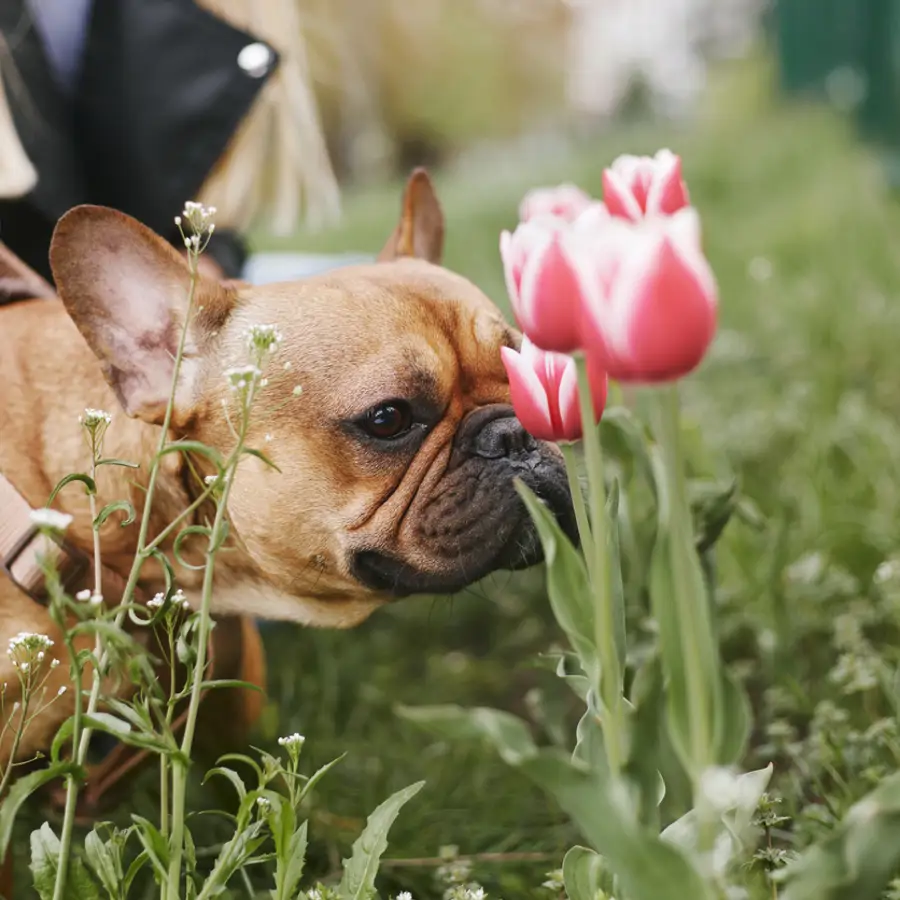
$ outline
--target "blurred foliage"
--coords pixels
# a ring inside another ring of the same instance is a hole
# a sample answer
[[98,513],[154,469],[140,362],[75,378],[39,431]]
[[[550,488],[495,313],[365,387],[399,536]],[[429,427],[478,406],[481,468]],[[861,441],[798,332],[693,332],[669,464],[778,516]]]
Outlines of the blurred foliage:
[[433,159],[458,150],[475,138],[510,136],[549,116],[557,116],[563,102],[563,83],[568,13],[566,5],[555,0],[417,0],[413,3],[396,0],[362,4],[351,0],[305,0],[304,11],[313,72],[329,142],[341,164],[361,166],[378,163],[381,153],[405,163],[409,152],[426,148]]

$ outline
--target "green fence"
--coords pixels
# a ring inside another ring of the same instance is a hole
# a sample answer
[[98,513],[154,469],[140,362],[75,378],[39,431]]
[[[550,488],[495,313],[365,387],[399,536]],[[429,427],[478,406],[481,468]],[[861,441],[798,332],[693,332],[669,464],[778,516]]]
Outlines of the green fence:
[[777,43],[781,86],[786,93],[819,96],[836,106],[853,114],[862,134],[883,148],[891,181],[900,186],[900,0],[776,0],[772,22]]

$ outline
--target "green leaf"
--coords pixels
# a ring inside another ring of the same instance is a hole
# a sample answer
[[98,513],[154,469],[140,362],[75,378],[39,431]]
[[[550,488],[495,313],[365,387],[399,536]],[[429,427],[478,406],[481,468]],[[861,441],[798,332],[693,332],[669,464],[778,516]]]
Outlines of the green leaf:
[[85,836],[85,854],[87,863],[103,888],[113,900],[123,896],[122,889],[124,874],[122,866],[121,845],[115,841],[115,836],[105,843],[101,837],[95,829]]
[[166,445],[164,449],[160,452],[159,457],[173,453],[194,453],[205,457],[211,461],[220,473],[224,469],[224,463],[221,454],[218,450],[195,440],[181,440]]
[[205,784],[212,777],[217,776],[226,778],[236,790],[240,801],[243,801],[247,794],[246,786],[238,774],[234,770],[224,766],[219,766],[210,769],[205,773],[202,783]]
[[136,469],[140,468],[140,464],[125,460],[114,458],[103,458],[96,463],[97,467],[107,465]]
[[135,825],[135,832],[152,866],[157,884],[164,884],[168,876],[169,852],[167,842],[155,825],[145,818],[132,813],[132,820]]
[[597,895],[605,869],[603,858],[593,850],[575,845],[565,855],[562,868],[565,888],[568,900],[596,900]]
[[614,481],[606,501],[606,511],[609,523],[608,532],[608,556],[610,568],[609,581],[613,608],[615,640],[618,660],[623,671],[627,655],[626,636],[625,595],[621,567],[619,528],[619,511],[620,490],[618,481]]
[[446,706],[437,708],[436,715],[431,708],[400,708],[400,715],[440,735],[469,736],[477,734],[488,740],[507,763],[516,767],[550,794],[570,817],[595,850],[601,854],[622,885],[622,893],[631,900],[658,900],[662,897],[689,897],[693,900],[713,900],[713,894],[685,855],[674,847],[664,844],[654,832],[641,829],[621,785],[613,786],[604,772],[589,768],[584,762],[554,748],[538,750],[524,722],[508,713],[483,708],[472,710]]
[[645,429],[639,419],[627,408],[619,406],[605,409],[600,425],[601,438],[605,449],[613,457],[622,461],[630,459],[645,478],[649,486],[655,490],[655,485]]
[[659,805],[665,793],[665,785],[660,774],[660,757],[663,750],[660,733],[665,714],[665,695],[663,673],[658,655],[654,654],[636,671],[631,689],[631,700],[632,712],[629,718],[629,754],[625,765],[626,772],[637,787],[639,795],[639,819],[644,826],[659,829]]
[[203,681],[201,684],[201,690],[235,688],[251,690],[261,693],[264,693],[263,689],[258,685],[238,679],[215,679],[217,680]]
[[125,515],[122,522],[120,523],[121,527],[125,527],[135,522],[136,514],[133,506],[129,501],[121,500],[109,504],[103,507],[94,520],[93,527],[98,530],[114,512],[124,512]]
[[776,875],[777,880],[786,884],[779,894],[780,900],[876,900],[900,868],[900,772],[886,779],[874,790],[853,806],[839,825],[820,842],[804,851],[797,860]]
[[735,764],[742,758],[752,726],[752,713],[749,700],[742,684],[730,673],[726,671],[722,676],[719,715],[716,721],[716,762],[721,765]]
[[176,744],[165,736],[150,731],[136,730],[129,723],[110,714],[100,713],[95,713],[91,716],[83,715],[82,722],[85,727],[110,734],[123,743],[132,746],[153,751],[188,764],[188,760],[178,748]]
[[72,473],[62,478],[53,489],[47,501],[46,506],[50,507],[61,490],[68,485],[75,482],[83,483],[86,495],[96,495],[97,491],[95,482],[89,475],[82,473]]
[[32,794],[47,783],[78,771],[76,766],[70,762],[55,762],[43,769],[34,771],[15,780],[0,803],[0,859],[4,859],[9,846],[16,817],[21,807]]
[[299,828],[295,828],[295,814],[287,798],[281,797],[281,803],[274,807],[270,819],[270,823],[276,850],[275,888],[269,892],[272,900],[293,900],[297,896],[299,883],[303,875],[307,845],[307,823],[303,822]]
[[[33,831],[30,838],[31,848],[31,858],[30,867],[33,874],[33,885],[42,900],[52,900],[58,875],[61,845],[59,840],[49,824],[45,822],[40,829]],[[100,895],[81,858],[70,852],[67,865],[65,887],[63,894],[64,900],[100,900]]]
[[217,858],[198,895],[198,900],[211,900],[225,893],[229,880],[238,870],[244,866],[266,839],[266,834],[261,834],[266,823],[259,820],[249,824],[223,845]]
[[281,473],[281,469],[264,454],[260,451],[252,448],[244,448],[243,453],[254,457],[260,460],[267,466],[280,473]]
[[362,833],[353,845],[351,858],[344,861],[344,871],[338,890],[341,900],[369,900],[376,894],[374,885],[381,857],[388,846],[388,833],[401,809],[423,786],[425,782],[418,782],[396,793],[379,805],[369,817]]
[[564,630],[584,669],[593,684],[599,665],[595,636],[595,612],[593,598],[584,561],[562,530],[554,515],[527,486],[517,480],[516,487],[531,516],[539,535],[544,551],[547,574],[547,589],[552,609],[559,625]]
[[582,670],[576,673],[568,671],[570,666],[581,668],[577,655],[565,650],[559,657],[555,671],[556,675],[567,683],[574,693],[586,703],[590,684],[589,680]]

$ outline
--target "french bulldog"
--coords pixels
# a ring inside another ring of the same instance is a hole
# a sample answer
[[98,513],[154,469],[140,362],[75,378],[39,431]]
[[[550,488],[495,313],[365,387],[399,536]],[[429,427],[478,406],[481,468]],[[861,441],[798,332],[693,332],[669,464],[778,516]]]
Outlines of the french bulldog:
[[[226,453],[235,441],[226,412],[231,395],[224,371],[246,360],[246,334],[250,325],[275,324],[283,337],[252,418],[246,444],[265,453],[278,470],[248,455],[230,487],[228,551],[220,554],[215,573],[212,615],[239,619],[245,647],[256,647],[250,680],[263,680],[260,647],[248,619],[274,619],[335,628],[353,627],[383,605],[410,594],[454,593],[496,570],[527,567],[541,560],[539,540],[514,485],[519,478],[545,502],[571,535],[576,527],[559,448],[533,439],[514,416],[499,348],[521,342],[495,305],[470,281],[440,266],[445,220],[428,176],[418,169],[408,182],[397,227],[374,264],[343,268],[301,281],[260,286],[199,280],[170,425],[171,438],[203,442]],[[170,394],[175,353],[187,313],[191,277],[183,256],[136,220],[106,207],[80,206],[67,213],[56,226],[49,255],[60,300],[22,301],[0,308],[0,471],[34,507],[42,506],[57,481],[88,463],[77,415],[86,407],[109,409],[114,417],[105,439],[104,455],[139,462],[139,470],[105,467],[98,482],[99,506],[127,497],[140,515],[145,484]],[[156,534],[202,491],[204,457],[172,454],[163,457],[150,530]],[[63,643],[46,610],[0,574],[0,638],[6,640],[22,630],[48,633],[59,651]],[[103,564],[126,576],[135,553],[137,528],[110,521],[101,529]],[[63,490],[54,506],[74,517],[65,537],[89,554],[93,535],[87,501],[79,490]],[[18,751],[24,757],[48,746],[59,723],[71,714],[65,695],[32,722]],[[178,584],[197,605],[202,573],[176,566]],[[162,571],[147,563],[140,586],[144,597],[163,589]],[[17,681],[6,658],[1,658],[0,682],[8,682],[5,710],[12,708]],[[67,665],[49,672],[48,691],[68,683]]]

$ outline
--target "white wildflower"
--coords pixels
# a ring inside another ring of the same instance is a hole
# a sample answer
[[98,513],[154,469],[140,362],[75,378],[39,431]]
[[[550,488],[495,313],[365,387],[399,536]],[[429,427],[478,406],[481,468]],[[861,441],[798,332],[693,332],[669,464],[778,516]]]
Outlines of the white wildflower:
[[276,326],[271,324],[253,324],[246,330],[246,338],[249,350],[255,355],[260,354],[264,355],[275,351],[283,341],[283,336]]
[[278,738],[278,745],[284,747],[301,747],[305,742],[305,737],[296,732],[290,735]]
[[397,895],[396,900],[413,900],[411,893],[408,891],[402,891]]
[[62,696],[67,690],[67,686],[63,685],[58,689],[57,693],[57,697]]
[[242,391],[246,391],[255,381],[261,377],[261,370],[255,365],[247,365],[245,366],[233,367],[225,370],[224,374],[229,383],[232,390],[236,392]]
[[27,632],[21,632],[8,640],[7,654],[13,666],[22,674],[27,674],[36,666],[40,665],[44,661],[47,652],[55,644],[46,634]]
[[102,606],[104,599],[103,594],[95,590],[90,597],[90,605],[97,607]]
[[91,598],[91,592],[88,588],[83,590],[79,591],[75,594],[75,599],[82,602],[88,602]]
[[102,426],[108,426],[111,422],[112,417],[110,413],[101,409],[85,408],[83,415],[79,416],[79,421],[85,428],[92,429]]
[[298,384],[293,388],[292,393],[295,396],[299,396],[301,395],[303,390],[302,386]]
[[180,607],[184,610],[190,610],[190,605],[183,590],[178,588],[173,595],[172,600],[173,606]]
[[[199,245],[199,235],[206,233],[211,233],[214,224],[213,219],[216,213],[216,208],[212,206],[206,207],[195,201],[188,201],[183,209],[182,216],[194,236],[198,237]],[[176,225],[181,226],[181,222],[176,220]]]
[[64,532],[73,520],[73,516],[48,508],[41,508],[30,511],[30,519],[32,524],[43,530],[59,532]]
[[268,443],[272,441],[272,436],[269,432],[264,435],[264,440],[267,444]]
[[147,601],[147,608],[155,610],[161,608],[165,601],[165,592],[157,592],[151,599]]
[[218,479],[219,475],[212,474],[205,476],[204,480],[205,484],[210,485],[214,484]]

